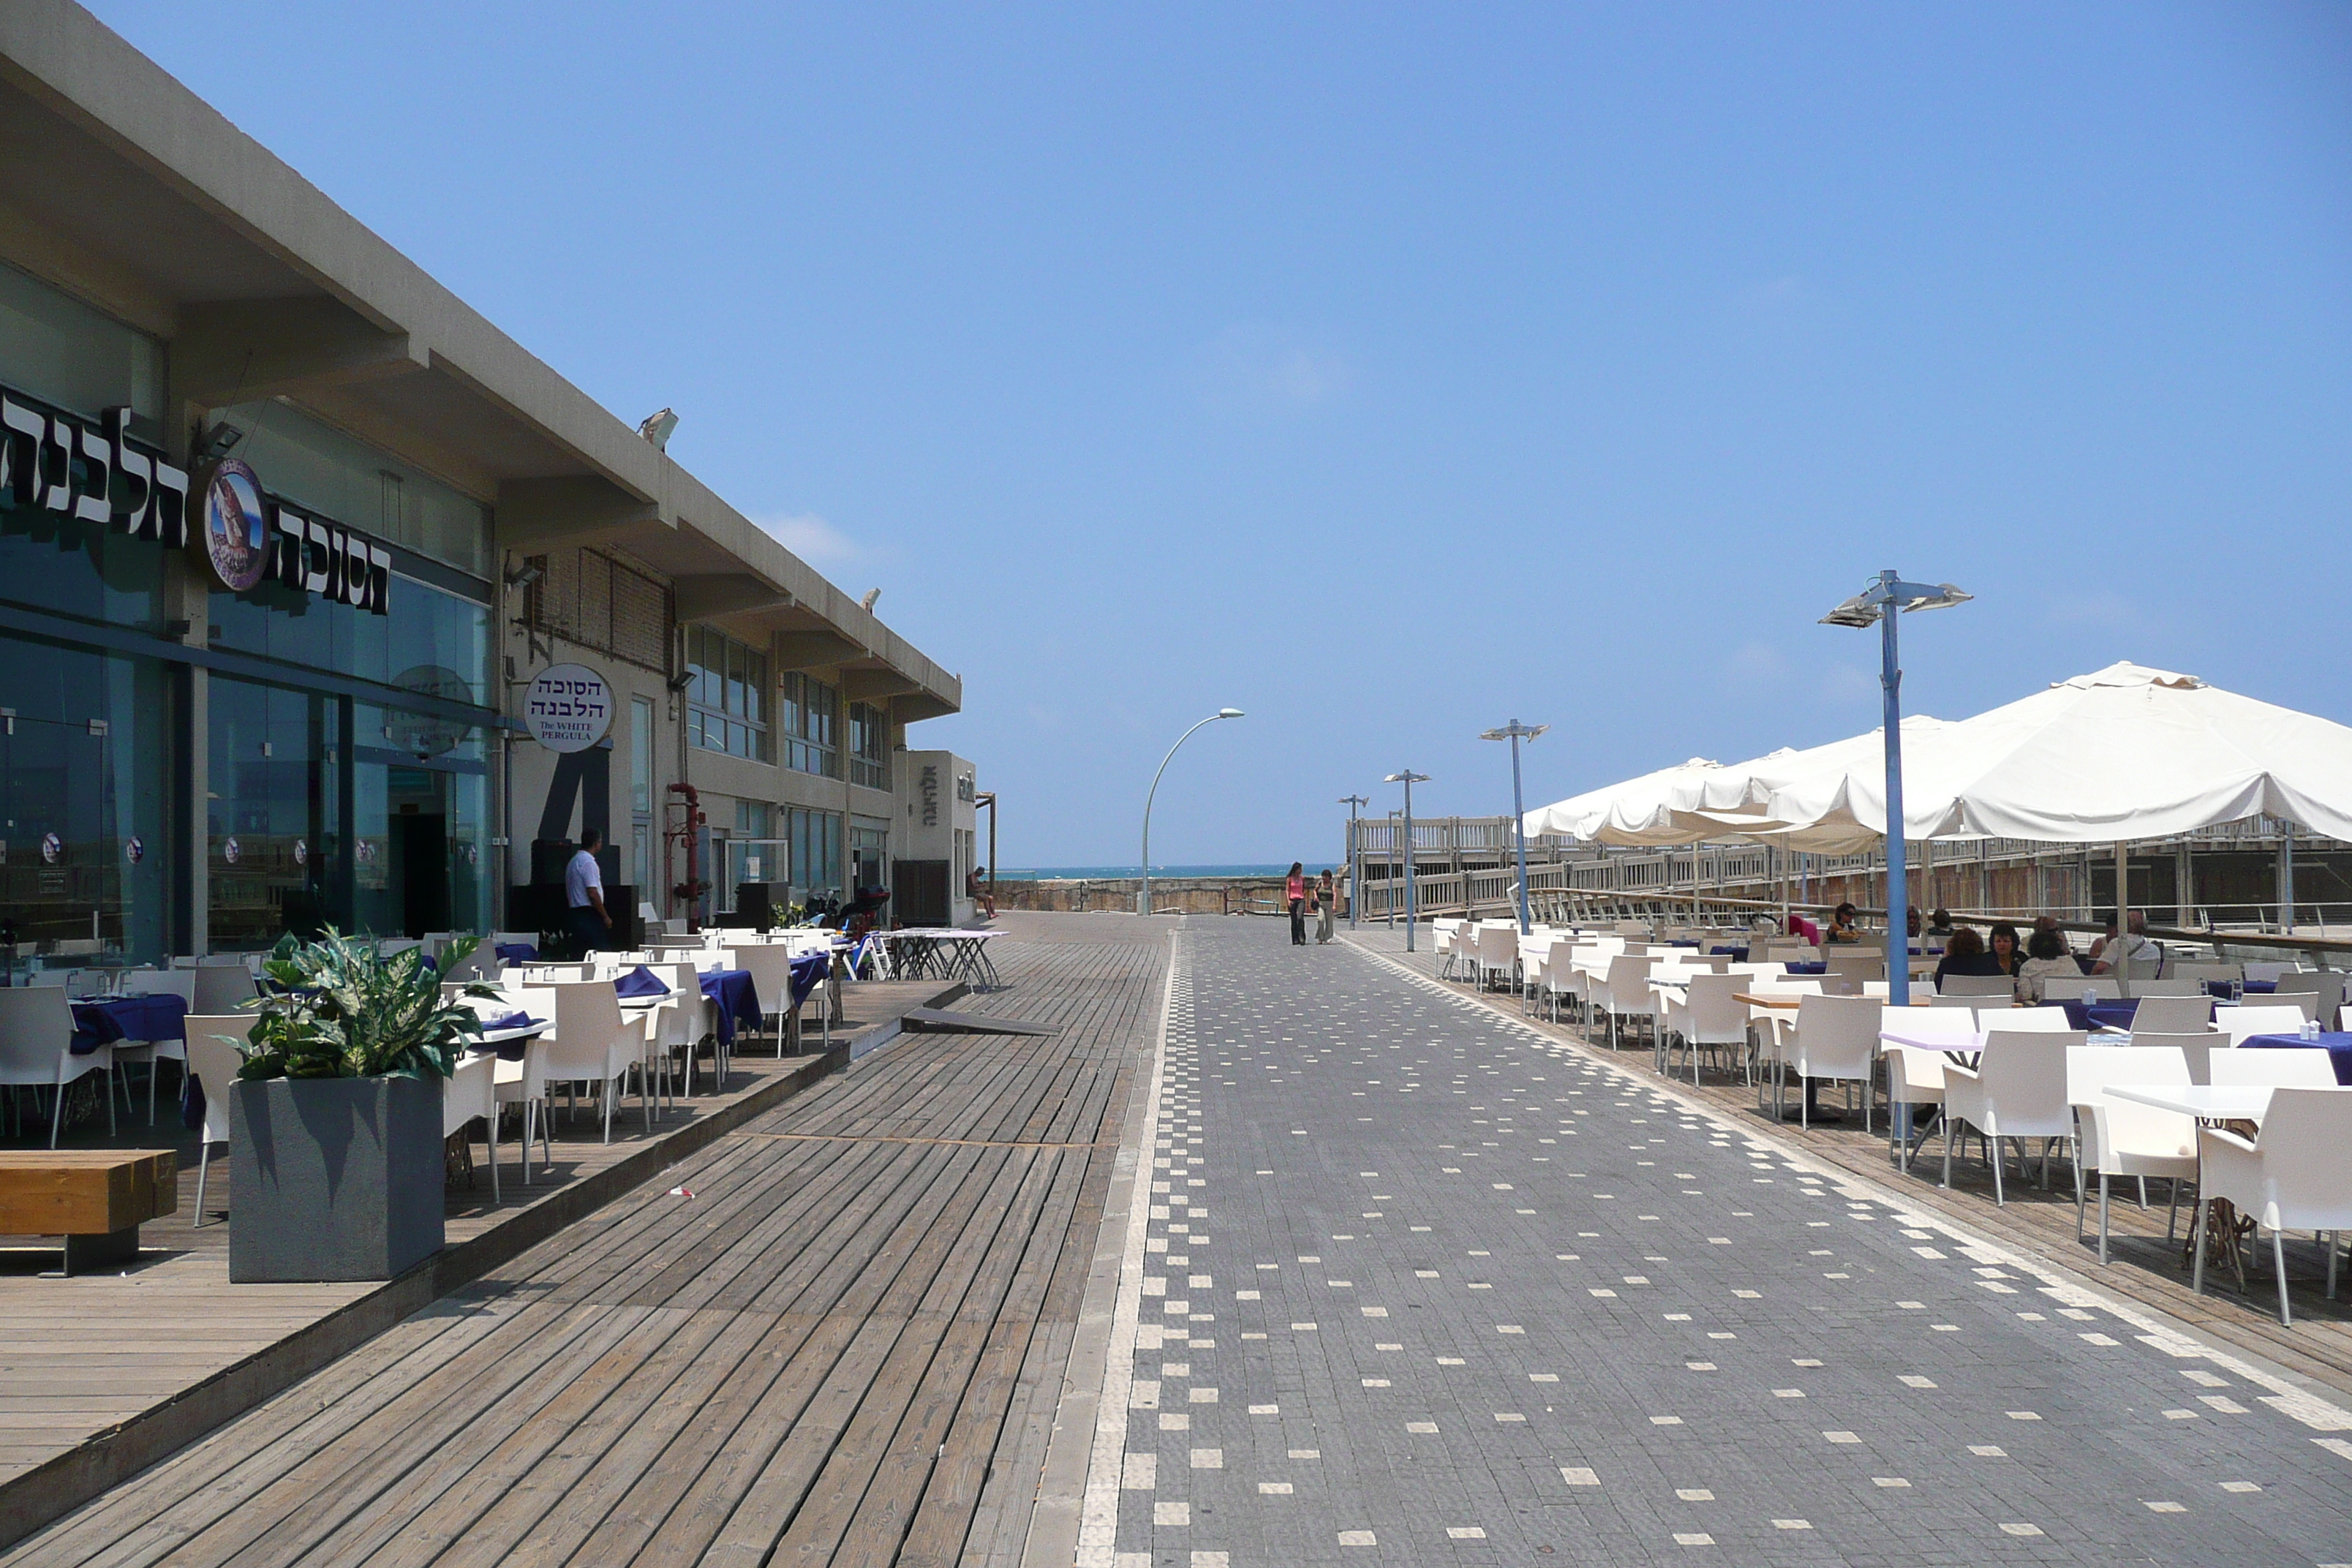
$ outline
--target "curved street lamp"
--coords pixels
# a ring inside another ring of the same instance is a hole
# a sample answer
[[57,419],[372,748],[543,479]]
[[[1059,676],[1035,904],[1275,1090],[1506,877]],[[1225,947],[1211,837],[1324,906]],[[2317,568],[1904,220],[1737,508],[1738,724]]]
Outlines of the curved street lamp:
[[1226,707],[1192,725],[1183,732],[1171,748],[1156,773],[1148,795],[1142,827],[1141,886],[1138,895],[1137,914],[1151,915],[1149,838],[1150,812],[1159,782],[1177,751],[1191,735],[1206,725],[1221,720],[1234,719],[1245,716],[1241,710]]
[[1909,954],[1907,886],[1901,752],[1897,623],[1900,613],[1955,606],[1973,598],[1952,584],[1931,585],[1902,582],[1898,573],[1888,568],[1867,589],[1842,603],[1818,623],[1864,629],[1875,624],[1882,628],[1882,671],[1887,859],[1886,889],[1888,1005],[1901,1006],[1908,1004]]

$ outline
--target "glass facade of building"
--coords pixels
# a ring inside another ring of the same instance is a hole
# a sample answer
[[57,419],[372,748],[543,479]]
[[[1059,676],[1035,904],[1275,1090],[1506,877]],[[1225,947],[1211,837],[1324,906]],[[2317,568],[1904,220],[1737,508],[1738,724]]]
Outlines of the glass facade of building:
[[[244,433],[236,449],[271,493],[312,516],[373,536],[392,556],[384,614],[271,583],[248,592],[204,591],[171,546],[31,499],[31,485],[0,484],[0,911],[29,967],[153,961],[173,952],[252,949],[327,924],[385,936],[490,927],[490,516],[485,506],[280,401],[218,411]],[[147,452],[162,451],[165,351],[152,340],[16,271],[0,266],[0,384],[17,405],[99,431],[114,409],[128,409],[127,436]],[[209,630],[187,647],[171,606]],[[72,483],[86,488],[92,469],[77,462]],[[16,465],[29,442],[5,448]]]

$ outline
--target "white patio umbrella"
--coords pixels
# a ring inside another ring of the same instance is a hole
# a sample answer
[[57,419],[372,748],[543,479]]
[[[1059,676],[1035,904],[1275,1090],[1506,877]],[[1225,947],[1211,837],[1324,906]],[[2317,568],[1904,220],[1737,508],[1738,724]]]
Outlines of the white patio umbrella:
[[[1910,839],[2000,837],[2054,842],[2099,843],[2169,836],[2268,812],[2328,837],[2352,837],[2352,728],[2214,688],[2195,678],[2123,662],[1964,721],[1906,733],[1906,834]],[[1883,776],[1868,755],[1855,755],[1783,779],[1771,788],[1761,811],[1797,837],[1858,833],[1867,840],[1886,831]]]
[[1640,825],[1663,809],[1675,785],[1720,766],[1710,760],[1693,758],[1683,763],[1584,793],[1524,814],[1523,833],[1531,837],[1549,834],[1566,836],[1583,841],[1622,845],[1651,843],[1681,844],[1693,841],[1685,837],[1672,837],[1654,840],[1640,837]]

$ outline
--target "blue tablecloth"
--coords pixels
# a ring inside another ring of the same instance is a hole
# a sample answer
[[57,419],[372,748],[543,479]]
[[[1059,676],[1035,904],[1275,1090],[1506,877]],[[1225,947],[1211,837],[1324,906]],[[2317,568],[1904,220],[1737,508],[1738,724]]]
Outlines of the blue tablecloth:
[[1791,975],[1825,975],[1828,968],[1826,961],[1807,963],[1789,963],[1784,965],[1785,973]]
[[1709,950],[1710,956],[1729,956],[1735,963],[1748,963],[1749,947],[1745,946],[1723,945],[1716,945]]
[[71,1004],[76,1025],[69,1047],[74,1055],[86,1055],[120,1041],[178,1040],[183,1037],[188,1004],[175,994],[163,994],[78,1001]]
[[2043,1003],[2044,1006],[2056,1005],[2066,1011],[2070,1028],[2087,1032],[2105,1027],[2129,1029],[2136,1014],[2137,999],[2125,999],[2086,1003],[2077,1000],[2064,1000]]
[[832,954],[829,949],[803,953],[793,958],[791,964],[792,1005],[797,1008],[830,972]]
[[621,976],[614,982],[616,996],[625,999],[638,999],[668,995],[673,988],[641,963],[626,974]]
[[529,964],[540,962],[540,953],[535,945],[528,943],[503,943],[495,945],[494,953],[502,962],[519,964]]
[[2219,1000],[2231,1001],[2237,992],[2257,994],[2276,994],[2276,981],[2245,981],[2239,983],[2217,980],[2206,981],[2207,994]]
[[[524,1059],[530,1037],[524,1037],[494,1043],[477,1041],[469,1042],[469,1048],[480,1053],[495,1052],[502,1060],[516,1061]],[[519,1010],[499,1017],[483,1019],[482,1028],[487,1031],[538,1026],[544,1028],[548,1022]]]
[[2323,1032],[2315,1042],[2293,1035],[2263,1035],[2248,1037],[2242,1044],[2242,1047],[2326,1048],[2328,1052],[2338,1085],[2352,1086],[2352,1033]]
[[750,972],[743,970],[719,970],[700,974],[699,984],[704,996],[714,1003],[717,1016],[716,1032],[722,1045],[731,1050],[739,1026],[756,1031],[764,1026],[757,993]]

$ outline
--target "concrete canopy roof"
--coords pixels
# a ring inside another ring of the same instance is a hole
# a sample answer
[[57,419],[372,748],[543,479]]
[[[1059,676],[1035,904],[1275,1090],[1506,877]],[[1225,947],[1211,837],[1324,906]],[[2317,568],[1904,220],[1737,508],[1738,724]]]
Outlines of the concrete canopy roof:
[[909,719],[959,710],[961,685],[621,420],[497,328],[71,0],[11,0],[0,16],[0,255],[170,342],[173,405],[212,406],[281,394],[495,506],[503,546],[614,543],[680,582],[680,618],[693,604],[743,630],[805,634],[831,655],[806,661],[891,670],[911,688],[897,703]]

